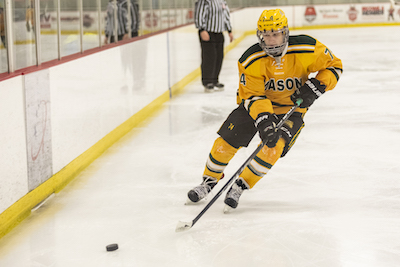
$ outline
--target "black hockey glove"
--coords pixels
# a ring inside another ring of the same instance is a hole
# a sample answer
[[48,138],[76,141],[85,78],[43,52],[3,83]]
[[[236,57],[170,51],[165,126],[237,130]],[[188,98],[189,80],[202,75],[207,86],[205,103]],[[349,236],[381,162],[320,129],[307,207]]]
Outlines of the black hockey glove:
[[325,91],[326,86],[320,83],[317,79],[313,78],[307,80],[303,86],[298,89],[296,89],[294,93],[291,95],[291,99],[295,105],[297,100],[297,99],[301,98],[303,101],[300,106],[302,108],[306,108],[311,106],[315,100],[321,96]]
[[267,112],[265,113],[260,113],[257,118],[255,122],[255,125],[259,132],[260,137],[264,143],[264,141],[266,141],[266,145],[270,148],[275,147],[275,146],[281,135],[281,133],[276,127],[277,124],[279,120],[275,114],[272,114]]

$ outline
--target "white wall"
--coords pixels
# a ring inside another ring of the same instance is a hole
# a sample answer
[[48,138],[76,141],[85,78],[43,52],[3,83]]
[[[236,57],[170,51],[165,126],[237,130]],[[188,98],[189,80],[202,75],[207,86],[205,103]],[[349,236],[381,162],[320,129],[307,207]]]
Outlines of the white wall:
[[19,76],[1,82],[0,87],[0,139],[0,213],[28,192],[27,165],[26,145],[25,126],[25,106],[23,86],[23,76]]

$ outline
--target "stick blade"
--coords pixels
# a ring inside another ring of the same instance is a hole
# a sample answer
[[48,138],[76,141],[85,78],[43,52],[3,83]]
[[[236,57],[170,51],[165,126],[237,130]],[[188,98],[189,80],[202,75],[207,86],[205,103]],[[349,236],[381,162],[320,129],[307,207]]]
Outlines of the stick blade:
[[179,221],[176,227],[175,231],[178,232],[182,232],[190,229],[193,225],[193,221],[191,222],[187,222]]

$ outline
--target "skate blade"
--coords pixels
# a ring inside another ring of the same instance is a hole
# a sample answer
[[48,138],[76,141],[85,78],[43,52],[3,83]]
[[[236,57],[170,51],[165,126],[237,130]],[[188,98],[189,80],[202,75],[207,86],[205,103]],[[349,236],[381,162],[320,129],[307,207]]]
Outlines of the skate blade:
[[223,211],[224,215],[225,214],[232,212],[234,209],[231,207],[227,205],[225,205]]
[[202,201],[195,202],[191,201],[188,197],[185,203],[185,205],[197,205]]

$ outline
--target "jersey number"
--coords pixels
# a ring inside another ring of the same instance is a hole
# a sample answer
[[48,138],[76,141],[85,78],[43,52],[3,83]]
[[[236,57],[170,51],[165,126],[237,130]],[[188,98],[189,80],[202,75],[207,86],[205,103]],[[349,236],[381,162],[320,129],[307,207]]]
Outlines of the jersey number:
[[240,81],[240,83],[244,85],[245,87],[246,85],[246,79],[244,74],[241,74]]
[[325,54],[329,54],[331,58],[331,60],[333,60],[333,56],[329,49],[327,48],[326,47]]

